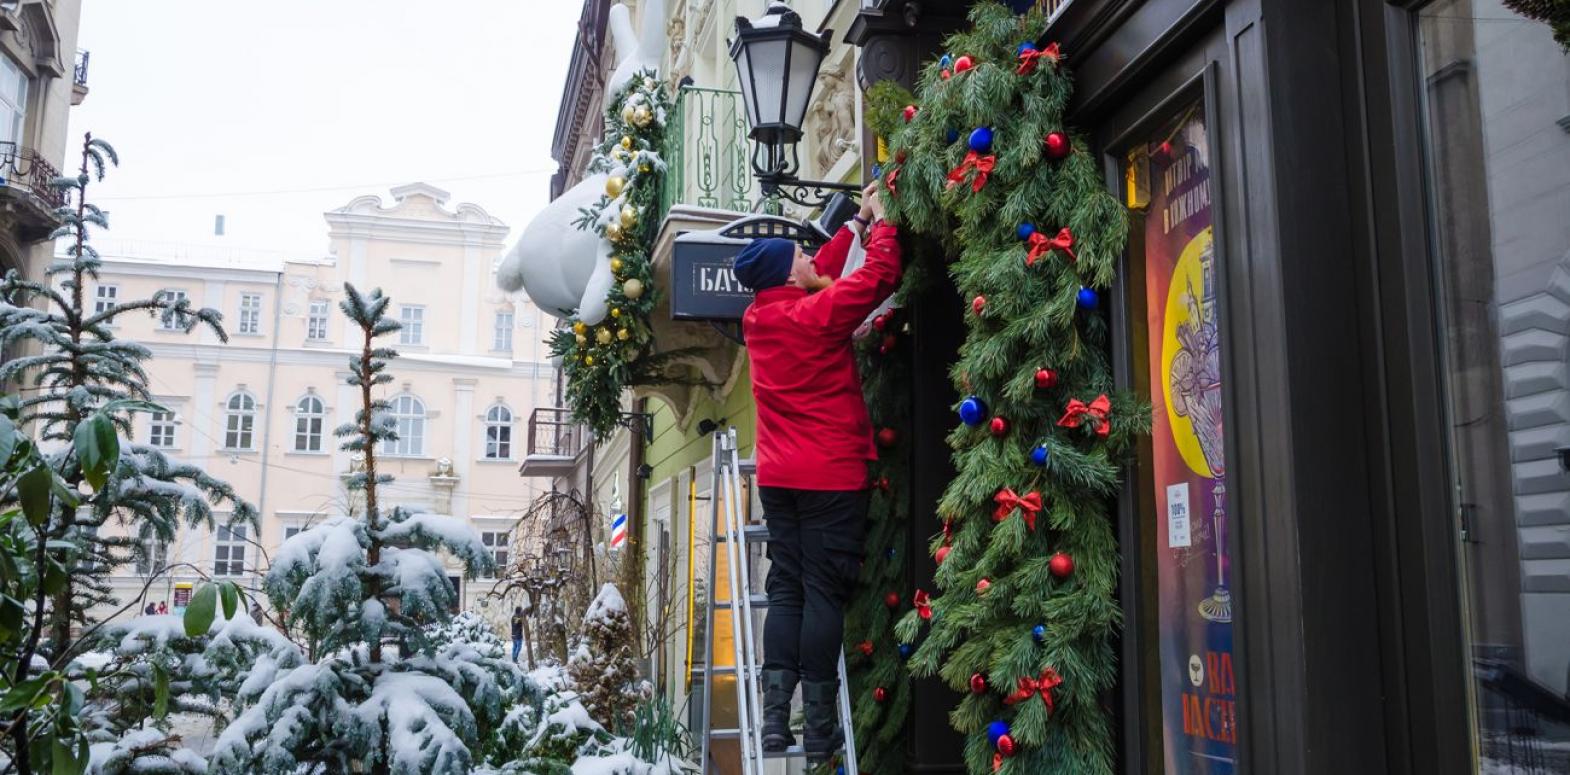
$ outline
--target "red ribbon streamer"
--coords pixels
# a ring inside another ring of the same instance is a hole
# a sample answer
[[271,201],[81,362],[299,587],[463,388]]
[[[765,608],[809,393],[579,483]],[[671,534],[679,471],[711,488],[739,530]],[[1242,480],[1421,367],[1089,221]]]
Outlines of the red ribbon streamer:
[[1039,50],[1032,49],[1021,52],[1019,57],[1020,63],[1016,71],[1019,76],[1027,75],[1034,71],[1039,61],[1044,58],[1056,65],[1060,59],[1060,48],[1058,42],[1053,42],[1043,49]]
[[885,177],[885,186],[891,195],[897,195],[896,182],[900,172],[899,168],[893,168]]
[[1110,424],[1108,417],[1111,408],[1109,399],[1104,393],[1088,405],[1077,399],[1071,400],[1068,404],[1064,415],[1058,422],[1058,426],[1071,428],[1079,427],[1086,422],[1095,422],[1096,433],[1103,438],[1108,437]]
[[1029,238],[1030,249],[1026,259],[1027,266],[1032,266],[1036,260],[1053,250],[1059,250],[1066,254],[1071,262],[1077,261],[1077,257],[1073,249],[1074,238],[1069,228],[1064,226],[1056,236],[1049,238],[1038,232],[1033,232]]
[[996,494],[994,500],[998,505],[994,513],[994,521],[1002,521],[1016,508],[1021,511],[1028,527],[1032,532],[1035,528],[1037,515],[1043,507],[1042,498],[1039,492],[1033,491],[1022,497],[1018,495],[1010,488],[1005,488]]
[[1001,768],[1003,758],[1001,753],[994,753],[992,764],[993,771],[997,773]]
[[969,151],[960,164],[950,172],[947,179],[950,187],[957,184],[963,183],[969,172],[974,170],[976,174],[972,182],[972,192],[979,192],[987,182],[988,176],[994,169],[996,160],[994,155],[981,156],[975,151]]
[[930,602],[930,596],[925,591],[918,589],[913,596],[913,603],[917,612],[919,617],[924,620],[930,620],[932,617],[932,610]]
[[1008,706],[1028,699],[1039,694],[1048,709],[1049,717],[1054,708],[1054,701],[1050,691],[1064,682],[1051,666],[1043,670],[1039,679],[1026,676],[1018,679],[1017,690],[1003,701]]

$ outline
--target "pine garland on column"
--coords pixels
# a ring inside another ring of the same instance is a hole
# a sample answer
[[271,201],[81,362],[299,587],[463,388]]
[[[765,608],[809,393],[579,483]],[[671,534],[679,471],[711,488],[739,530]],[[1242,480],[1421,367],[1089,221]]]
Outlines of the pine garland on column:
[[950,37],[943,58],[927,67],[891,144],[891,161],[884,175],[890,216],[908,238],[934,240],[952,260],[947,268],[967,304],[967,337],[951,373],[959,395],[957,427],[949,436],[957,471],[939,505],[931,548],[939,563],[935,591],[912,591],[909,610],[895,628],[902,642],[916,647],[907,665],[914,675],[937,675],[965,697],[950,715],[952,725],[968,737],[964,757],[972,773],[1095,775],[1114,772],[1114,732],[1102,700],[1118,675],[1112,639],[1121,614],[1114,596],[1119,562],[1111,506],[1129,447],[1149,426],[1148,406],[1114,389],[1102,295],[1114,280],[1116,261],[1126,243],[1126,213],[1106,188],[1096,158],[1068,135],[1063,116],[1072,90],[1057,45],[1036,45],[1047,23],[1039,8],[1020,16],[990,1],[971,10],[972,29]]

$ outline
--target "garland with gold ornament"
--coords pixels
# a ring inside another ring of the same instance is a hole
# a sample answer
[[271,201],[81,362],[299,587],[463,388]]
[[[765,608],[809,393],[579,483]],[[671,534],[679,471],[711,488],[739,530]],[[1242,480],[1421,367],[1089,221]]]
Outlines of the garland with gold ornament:
[[608,292],[606,317],[594,326],[575,318],[567,328],[555,330],[549,343],[552,355],[559,358],[566,376],[566,401],[575,419],[588,425],[598,438],[608,435],[620,421],[622,392],[631,386],[668,381],[661,376],[673,354],[655,355],[650,319],[658,297],[652,281],[651,254],[659,223],[655,216],[666,166],[661,156],[671,104],[664,87],[652,69],[638,72],[609,102],[604,119],[605,135],[589,162],[588,172],[609,174],[605,192],[596,203],[581,210],[575,226],[598,233],[610,246],[610,267],[614,280]]

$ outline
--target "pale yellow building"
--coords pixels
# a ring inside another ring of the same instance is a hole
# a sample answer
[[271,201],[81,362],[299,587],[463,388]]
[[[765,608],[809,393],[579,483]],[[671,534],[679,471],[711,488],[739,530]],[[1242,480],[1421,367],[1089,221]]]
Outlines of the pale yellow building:
[[[170,547],[152,547],[152,560],[192,564],[207,574],[257,588],[271,553],[294,531],[344,511],[351,504],[342,483],[354,462],[332,433],[358,410],[358,391],[345,384],[350,353],[361,346],[360,332],[338,308],[346,282],[364,290],[379,287],[392,298],[391,315],[404,323],[401,331],[377,340],[401,352],[389,369],[396,381],[377,389],[391,404],[402,439],[378,449],[379,470],[397,479],[383,489],[383,503],[469,519],[506,565],[511,528],[535,493],[517,475],[527,419],[535,405],[549,405],[552,368],[541,336],[546,320],[527,299],[498,292],[492,275],[509,228],[475,204],[448,205],[448,193],[419,182],[393,189],[391,203],[369,194],[325,214],[330,247],[325,258],[260,261],[211,248],[187,250],[177,260],[156,248],[106,253],[101,278],[88,292],[103,302],[175,293],[223,313],[228,344],[210,332],[169,330],[155,317],[127,319],[118,334],[153,350],[149,371],[154,398],[171,412],[137,417],[136,437],[233,484],[261,513],[260,527],[187,531]],[[176,605],[199,575],[181,570],[153,583],[150,599]],[[498,604],[484,601],[492,582],[459,580],[465,606],[503,618]],[[125,567],[114,580],[121,598],[133,598],[147,580],[148,567]]]

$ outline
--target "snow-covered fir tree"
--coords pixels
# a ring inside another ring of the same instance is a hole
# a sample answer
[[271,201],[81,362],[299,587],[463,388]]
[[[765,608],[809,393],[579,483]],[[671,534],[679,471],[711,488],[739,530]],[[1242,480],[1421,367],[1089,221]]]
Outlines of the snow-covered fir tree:
[[633,721],[635,708],[650,695],[651,689],[640,677],[633,649],[634,635],[626,603],[615,586],[607,582],[585,612],[579,644],[570,661],[569,670],[589,711],[600,724],[611,730],[625,729]]
[[397,352],[376,345],[376,338],[397,331],[400,324],[385,317],[390,300],[378,290],[365,294],[347,285],[341,308],[362,333],[361,351],[351,359],[349,384],[358,389],[361,405],[354,422],[336,429],[345,449],[361,456],[364,468],[350,477],[348,487],[363,494],[363,506],[355,515],[332,518],[287,540],[274,558],[264,586],[276,609],[286,611],[291,628],[306,635],[319,659],[293,668],[270,667],[244,683],[238,699],[249,706],[220,736],[210,764],[218,771],[285,774],[352,772],[422,775],[468,773],[478,759],[476,749],[502,717],[516,690],[505,654],[477,649],[460,639],[430,638],[434,628],[449,621],[456,595],[437,550],[444,550],[461,561],[470,576],[491,570],[492,560],[475,531],[462,520],[386,507],[379,488],[393,478],[378,472],[377,450],[398,437],[386,402],[375,397],[375,389],[394,380],[386,368]]

